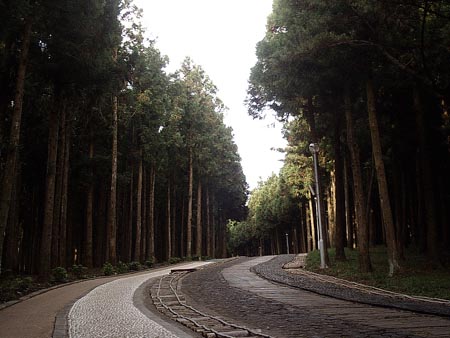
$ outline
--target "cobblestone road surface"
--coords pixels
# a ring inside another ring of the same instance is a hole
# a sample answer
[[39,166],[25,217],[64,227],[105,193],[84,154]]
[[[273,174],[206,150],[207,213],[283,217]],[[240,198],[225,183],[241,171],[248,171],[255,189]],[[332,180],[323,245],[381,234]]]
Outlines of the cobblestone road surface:
[[308,337],[435,337],[450,337],[450,318],[420,314],[408,311],[378,307],[335,299],[295,288],[272,283],[259,277],[249,270],[254,266],[263,262],[266,270],[272,270],[269,262],[273,262],[272,271],[280,264],[275,260],[269,261],[271,257],[261,257],[254,259],[244,258],[198,271],[184,278],[182,290],[193,304],[204,311],[224,317],[231,321],[256,329],[260,329],[265,333],[279,338]]
[[[133,302],[133,297],[137,289],[144,283],[150,279],[156,277],[161,276],[170,272],[170,268],[151,273],[117,280],[100,286],[93,290],[85,296],[78,300],[71,309],[68,316],[69,332],[69,337],[76,338],[88,338],[92,337],[105,338],[109,337],[113,338],[124,337],[130,338],[137,337],[177,338],[174,334],[142,313]],[[203,262],[197,262],[187,265],[183,265],[183,268],[194,268],[207,263]]]

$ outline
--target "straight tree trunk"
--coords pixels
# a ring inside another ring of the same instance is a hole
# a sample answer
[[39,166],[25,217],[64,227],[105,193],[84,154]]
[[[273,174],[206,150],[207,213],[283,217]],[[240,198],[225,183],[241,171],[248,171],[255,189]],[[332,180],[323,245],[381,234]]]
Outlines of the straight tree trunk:
[[171,249],[172,247],[171,257],[181,257],[181,254],[178,253],[180,238],[177,234],[178,233],[177,224],[177,210],[178,204],[177,199],[176,188],[175,183],[172,183],[172,196],[171,211],[172,215],[171,218],[172,222],[171,227]]
[[172,211],[171,208],[171,181],[169,177],[167,187],[167,208],[166,213],[167,211],[166,228],[167,239],[166,250],[166,255],[167,261],[170,261],[172,250],[172,234],[171,227],[172,223],[171,216]]
[[[20,201],[18,193],[20,190],[20,179],[21,175],[20,170],[16,170],[16,178],[13,187],[7,227],[6,230],[5,245],[4,245],[6,254],[4,257],[4,271],[11,271],[14,273],[20,272],[19,266],[19,246],[21,234],[23,230],[19,222],[19,203]],[[17,162],[20,163],[19,157]],[[24,255],[21,251],[20,255]]]
[[436,209],[436,193],[434,188],[432,175],[433,175],[431,155],[430,157],[431,150],[428,144],[428,139],[425,127],[426,125],[423,106],[418,88],[414,88],[414,108],[416,116],[416,124],[418,139],[418,150],[419,154],[418,158],[421,177],[423,199],[424,215],[426,227],[426,246],[428,259],[435,264],[438,262],[439,253],[438,238],[438,225]]
[[395,228],[392,213],[384,164],[382,153],[380,137],[378,123],[376,113],[376,109],[375,92],[373,86],[372,80],[369,79],[366,84],[368,113],[369,117],[369,125],[372,142],[372,148],[376,171],[377,173],[377,178],[381,209],[385,228],[389,266],[389,275],[391,276],[400,270],[398,250],[395,233]]
[[118,156],[118,97],[113,95],[112,104],[112,137],[111,168],[111,175],[110,194],[109,198],[106,233],[107,243],[107,247],[106,260],[115,266],[117,260],[116,237],[117,228],[116,219],[117,209],[116,211],[117,199],[117,174],[118,166],[117,168]]
[[148,255],[147,249],[148,233],[147,234],[148,227],[146,226],[148,223],[148,212],[147,214],[148,208],[148,182],[147,171],[145,167],[143,167],[142,178],[142,204],[141,209],[142,207],[141,228],[141,245],[140,262],[146,262]]
[[346,259],[344,250],[345,244],[346,230],[345,207],[344,173],[344,167],[342,149],[340,140],[341,132],[341,121],[340,114],[336,114],[334,142],[335,160],[335,187],[334,191],[335,197],[335,234],[334,243],[336,252],[335,256],[335,260],[342,261]]
[[70,121],[66,116],[65,138],[64,161],[63,169],[62,173],[63,177],[62,183],[61,204],[59,238],[59,252],[60,256],[59,261],[62,266],[67,266],[67,233],[68,229],[67,224],[67,216],[68,208],[67,210],[68,200],[69,172],[70,168],[71,125]]
[[359,147],[354,136],[353,118],[352,115],[351,100],[349,92],[347,88],[344,99],[345,101],[345,110],[347,133],[347,141],[350,154],[351,163],[353,178],[353,186],[356,218],[358,239],[359,264],[361,272],[368,272],[372,271],[372,267],[369,253],[368,232],[368,228],[366,220],[365,202],[364,199],[363,184],[360,159],[359,154]]
[[2,271],[2,257],[5,232],[7,224],[16,168],[20,142],[20,136],[22,112],[24,91],[26,70],[28,61],[28,55],[31,37],[32,27],[32,21],[30,16],[25,21],[20,50],[15,86],[14,106],[11,118],[11,124],[10,135],[5,164],[1,185],[0,206],[0,275]]
[[65,151],[66,131],[66,110],[65,104],[61,111],[60,122],[60,128],[58,144],[57,165],[56,174],[54,211],[52,231],[52,251],[51,264],[52,268],[63,264],[59,260],[60,256],[59,252],[60,234],[61,208],[62,192],[63,176]]
[[202,187],[200,179],[198,180],[197,193],[197,208],[196,223],[197,227],[196,232],[196,255],[201,261],[202,251]]
[[89,268],[92,268],[93,264],[93,209],[94,195],[93,168],[94,146],[93,129],[91,126],[90,131],[89,156],[89,172],[90,180],[89,185],[87,190],[86,205],[86,223],[85,234],[84,265]]
[[126,239],[127,243],[126,248],[126,262],[132,262],[133,236],[133,225],[134,203],[134,167],[132,163],[130,167],[131,173],[130,183],[129,190],[129,196],[128,211],[127,228]]
[[209,188],[207,188],[206,191],[206,239],[206,243],[207,247],[206,250],[206,254],[208,257],[212,257],[212,250],[211,252],[212,246],[212,240],[211,235],[212,231],[211,230],[211,214],[210,210],[211,206],[210,201],[210,195]]
[[317,239],[316,232],[316,225],[315,216],[314,212],[313,201],[312,201],[314,197],[310,196],[312,197],[309,200],[309,215],[311,235],[312,243],[312,249],[318,249]]
[[347,235],[346,240],[347,238],[347,246],[350,250],[354,248],[354,234],[353,211],[354,209],[350,198],[351,190],[350,184],[351,180],[350,175],[348,164],[348,157],[345,153],[344,160],[344,183],[345,205],[345,214]]
[[56,167],[58,148],[58,143],[59,121],[58,116],[60,104],[55,104],[55,105],[49,114],[49,124],[48,147],[47,164],[45,202],[44,203],[44,219],[42,228],[41,239],[40,262],[40,266],[39,270],[41,276],[45,276],[49,275],[51,267],[51,255],[52,233],[54,217],[54,203],[55,191]]
[[189,177],[188,182],[188,205],[187,215],[186,238],[186,254],[188,258],[192,257],[192,215],[193,193],[193,151],[191,146],[188,151],[188,157],[189,161],[188,168],[189,173],[188,176]]
[[142,149],[139,154],[138,174],[137,181],[137,187],[136,210],[136,224],[135,228],[136,232],[135,240],[134,261],[140,261],[141,252],[142,218],[142,179],[143,172],[142,153]]
[[147,233],[148,234],[147,247],[147,260],[155,261],[155,193],[156,173],[156,169],[153,164],[150,169],[149,186],[149,218]]

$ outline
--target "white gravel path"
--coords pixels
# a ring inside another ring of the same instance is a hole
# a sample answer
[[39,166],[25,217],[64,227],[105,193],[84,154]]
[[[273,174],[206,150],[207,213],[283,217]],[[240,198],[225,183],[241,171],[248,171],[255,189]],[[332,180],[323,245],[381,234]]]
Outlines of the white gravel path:
[[[143,337],[154,338],[176,338],[176,336],[163,327],[146,316],[135,307],[133,303],[133,296],[135,292],[143,283],[152,278],[158,277],[169,273],[175,267],[171,266],[169,268],[141,275],[116,280],[112,282],[99,286],[83,297],[76,302],[71,309],[68,316],[69,330],[69,337],[74,338],[121,338],[139,338]],[[209,262],[194,262],[187,265],[185,264],[180,267],[184,268],[196,268]]]

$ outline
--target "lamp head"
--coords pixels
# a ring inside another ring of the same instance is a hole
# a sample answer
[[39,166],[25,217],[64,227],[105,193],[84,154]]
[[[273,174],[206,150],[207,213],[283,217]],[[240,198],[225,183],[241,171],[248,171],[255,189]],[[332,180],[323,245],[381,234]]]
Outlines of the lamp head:
[[309,148],[310,152],[314,154],[317,153],[318,153],[319,149],[319,145],[315,143],[311,143],[309,146]]

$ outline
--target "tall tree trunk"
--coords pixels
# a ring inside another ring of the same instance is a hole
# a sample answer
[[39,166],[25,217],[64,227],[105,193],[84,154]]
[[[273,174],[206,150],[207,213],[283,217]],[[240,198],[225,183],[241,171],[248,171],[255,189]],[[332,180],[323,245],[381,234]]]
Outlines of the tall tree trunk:
[[142,150],[140,150],[139,157],[137,184],[136,214],[135,239],[134,261],[140,261],[141,251],[141,238],[142,232],[141,234],[142,226],[142,179],[143,171],[142,154]]
[[211,227],[211,212],[210,207],[211,209],[210,199],[210,195],[209,186],[206,190],[206,241],[206,246],[207,246],[206,250],[206,254],[208,257],[212,257],[212,250],[211,252],[212,247],[212,243],[211,232],[212,234]]
[[147,233],[148,235],[147,244],[147,260],[155,261],[155,202],[155,193],[156,173],[156,169],[153,164],[150,169],[149,186],[149,217]]
[[5,164],[1,185],[0,206],[0,275],[2,271],[2,257],[5,232],[7,224],[16,168],[19,149],[22,112],[24,91],[25,79],[32,28],[32,22],[31,17],[28,17],[25,22],[20,48],[20,52],[15,85],[14,107],[11,118],[11,124],[10,135]]
[[187,257],[192,257],[192,215],[193,193],[193,151],[191,146],[188,151],[188,160],[189,158],[188,169],[189,172],[188,177],[189,177],[188,182],[188,205],[187,216],[186,237],[186,253]]
[[418,88],[414,88],[414,108],[416,116],[416,125],[418,138],[419,166],[422,179],[421,182],[422,183],[423,203],[426,228],[426,241],[427,255],[429,260],[434,263],[438,263],[439,252],[438,239],[438,225],[436,209],[436,194],[433,183],[433,178],[432,162],[430,154],[431,152],[425,127],[426,123],[424,113],[424,108],[421,100],[420,93]]
[[55,183],[56,177],[56,167],[58,148],[58,142],[59,122],[58,115],[60,106],[58,98],[56,99],[58,103],[51,110],[49,114],[49,124],[48,147],[47,164],[45,202],[44,205],[44,219],[42,228],[41,239],[40,262],[40,275],[45,276],[50,273],[51,263],[51,254],[52,234],[54,211]]
[[172,213],[171,206],[171,180],[169,177],[167,187],[167,208],[166,213],[167,211],[166,228],[167,239],[166,248],[166,255],[167,261],[170,261],[172,250],[172,234],[171,227],[172,223],[171,214]]
[[316,224],[314,210],[313,203],[313,199],[312,195],[308,202],[309,210],[309,219],[310,229],[312,244],[312,250],[317,249],[318,247],[316,232]]
[[212,246],[211,250],[212,252],[213,258],[216,258],[216,227],[217,219],[215,211],[216,209],[216,199],[214,193],[212,196],[212,211],[213,209],[212,216],[212,222],[211,229],[212,235],[211,233]]
[[[21,175],[20,170],[20,164],[18,170],[16,170],[16,178],[13,187],[7,227],[4,247],[5,253],[3,267],[4,265],[4,271],[10,271],[14,273],[19,273],[19,258],[20,238],[23,230],[19,222],[20,200],[18,192],[20,191],[20,179]],[[22,250],[20,250],[20,255],[23,255]],[[19,157],[17,159],[18,163],[20,163]]]
[[196,226],[197,226],[196,233],[196,255],[201,261],[202,251],[202,199],[202,188],[201,181],[199,178],[198,182],[197,191],[197,205]]
[[335,260],[342,261],[346,259],[344,250],[346,233],[345,204],[344,174],[342,147],[340,139],[341,137],[341,121],[340,114],[336,114],[335,125],[334,145],[335,157],[335,187],[334,191],[335,195],[335,234],[334,243],[336,252],[335,256]]
[[345,153],[344,160],[344,179],[345,213],[347,235],[346,240],[347,238],[347,247],[353,250],[354,246],[354,233],[353,212],[354,208],[351,202],[351,190],[350,181],[351,183],[350,173],[348,165],[348,157]]
[[68,229],[67,224],[67,214],[68,196],[69,176],[70,164],[71,126],[70,119],[66,118],[65,136],[66,138],[64,144],[65,145],[64,154],[64,161],[62,173],[63,177],[62,183],[60,220],[59,241],[59,252],[60,256],[59,260],[61,265],[67,266],[67,233]]
[[52,253],[51,260],[51,266],[54,267],[61,265],[63,265],[63,263],[59,261],[60,256],[59,252],[60,250],[59,246],[60,240],[60,224],[62,192],[63,178],[63,173],[65,161],[64,160],[65,155],[66,127],[66,109],[65,104],[61,111],[60,122],[60,128],[58,144],[57,165],[56,174],[54,211],[52,231],[52,245],[51,249]]
[[130,263],[132,259],[133,239],[133,225],[134,203],[134,167],[132,163],[130,167],[131,173],[129,189],[128,214],[127,225],[127,232],[125,236],[126,238],[126,256],[125,261]]
[[89,268],[92,268],[93,264],[93,205],[94,193],[93,168],[94,146],[93,128],[91,125],[90,129],[89,148],[88,157],[89,155],[89,171],[90,181],[87,189],[86,206],[86,220],[85,231],[84,254],[84,265]]
[[171,249],[172,247],[171,257],[181,257],[181,253],[178,252],[179,245],[180,239],[182,237],[177,235],[178,231],[177,226],[177,212],[178,204],[177,199],[176,186],[174,182],[172,184],[172,199],[173,203],[171,203],[171,211],[172,215],[171,220],[172,220],[171,229]]
[[377,174],[377,178],[381,209],[385,228],[389,266],[389,275],[392,275],[400,270],[398,250],[395,233],[395,227],[393,219],[391,207],[387,181],[382,153],[380,137],[378,123],[376,113],[376,109],[375,92],[373,86],[372,80],[369,79],[366,84],[367,99],[367,103],[369,119],[369,126],[371,135],[373,155]]
[[141,246],[140,261],[144,263],[149,255],[147,251],[148,232],[148,227],[146,226],[148,223],[148,184],[148,178],[147,171],[145,167],[143,167],[142,178],[142,202],[141,233]]
[[[311,222],[309,218],[308,208],[306,204],[306,202],[302,202],[301,206],[305,220],[306,240],[306,252],[311,252],[313,249],[313,240],[312,235]],[[308,203],[312,203],[310,198]]]
[[368,272],[372,271],[371,261],[369,253],[368,232],[368,228],[366,220],[365,202],[364,199],[363,184],[360,159],[359,154],[359,147],[354,136],[354,132],[352,112],[350,93],[348,87],[344,96],[345,103],[345,110],[347,133],[347,141],[350,153],[351,164],[353,177],[353,184],[356,220],[357,224],[358,243],[359,261],[360,270],[363,272]]
[[116,220],[117,188],[117,178],[118,146],[118,97],[113,95],[112,104],[112,137],[111,168],[111,178],[109,202],[108,209],[106,234],[107,240],[107,247],[106,260],[115,266],[117,260],[116,237],[117,227]]

